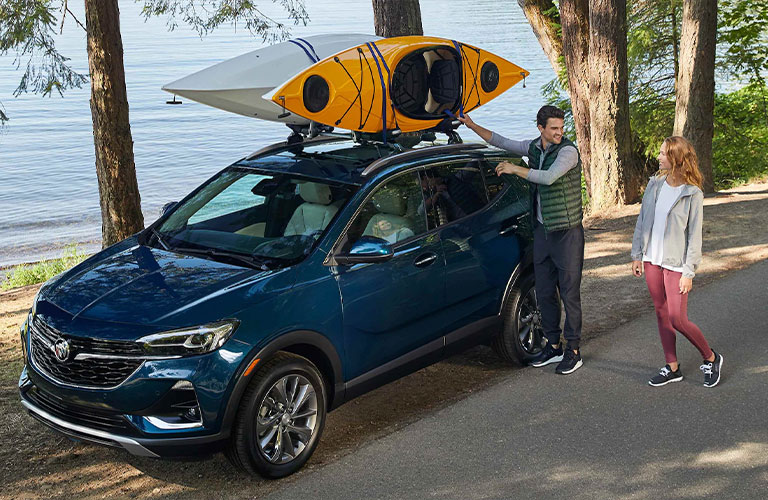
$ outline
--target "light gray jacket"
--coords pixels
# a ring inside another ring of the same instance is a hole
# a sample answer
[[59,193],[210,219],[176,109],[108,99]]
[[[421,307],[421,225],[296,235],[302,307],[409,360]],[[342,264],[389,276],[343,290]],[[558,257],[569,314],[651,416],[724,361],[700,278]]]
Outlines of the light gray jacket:
[[[668,215],[664,233],[663,254],[662,264],[674,267],[683,267],[683,277],[693,278],[696,270],[701,261],[703,206],[703,192],[697,186],[686,184],[672,206]],[[667,176],[653,176],[650,180],[644,194],[633,238],[631,256],[632,260],[641,260],[648,246],[650,239],[655,216],[655,207],[659,192]]]

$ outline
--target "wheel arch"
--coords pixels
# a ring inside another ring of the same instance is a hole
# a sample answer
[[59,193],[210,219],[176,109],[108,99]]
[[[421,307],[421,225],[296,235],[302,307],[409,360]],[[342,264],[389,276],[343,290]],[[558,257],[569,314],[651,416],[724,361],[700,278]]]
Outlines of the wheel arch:
[[501,316],[507,303],[507,302],[514,291],[519,288],[520,283],[534,273],[533,264],[532,252],[525,252],[520,261],[513,271],[506,285],[498,311],[498,315]]
[[233,423],[243,395],[254,374],[258,371],[258,365],[249,373],[248,369],[257,358],[260,364],[278,352],[288,352],[306,358],[316,366],[325,379],[328,398],[328,410],[338,407],[344,399],[344,383],[341,359],[332,342],[323,334],[309,330],[298,330],[281,335],[260,348],[254,349],[241,364],[236,375],[237,379],[227,404],[223,421],[222,428],[229,432]]

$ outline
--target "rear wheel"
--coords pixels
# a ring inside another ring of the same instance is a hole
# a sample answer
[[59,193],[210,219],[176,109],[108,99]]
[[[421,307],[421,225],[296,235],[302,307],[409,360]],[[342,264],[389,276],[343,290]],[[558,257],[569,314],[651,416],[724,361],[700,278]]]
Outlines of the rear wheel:
[[268,360],[253,377],[240,403],[226,455],[233,464],[249,473],[271,478],[279,478],[291,474],[303,466],[312,454],[318,443],[325,423],[327,398],[323,379],[319,371],[309,360],[296,355],[280,352]]
[[527,276],[511,291],[505,302],[502,313],[503,317],[503,327],[493,340],[492,347],[499,356],[506,361],[519,365],[526,365],[537,358],[546,343],[536,296],[533,276]]

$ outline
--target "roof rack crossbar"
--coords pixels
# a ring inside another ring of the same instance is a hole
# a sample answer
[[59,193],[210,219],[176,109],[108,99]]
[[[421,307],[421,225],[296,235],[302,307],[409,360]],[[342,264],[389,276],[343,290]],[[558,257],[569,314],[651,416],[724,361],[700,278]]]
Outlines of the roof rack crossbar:
[[295,147],[299,145],[306,145],[347,140],[351,139],[350,134],[343,134],[339,135],[327,133],[324,133],[314,138],[308,139],[295,143],[290,143],[288,140],[266,146],[252,153],[245,158],[245,160],[252,160],[262,156],[280,151],[280,150]]

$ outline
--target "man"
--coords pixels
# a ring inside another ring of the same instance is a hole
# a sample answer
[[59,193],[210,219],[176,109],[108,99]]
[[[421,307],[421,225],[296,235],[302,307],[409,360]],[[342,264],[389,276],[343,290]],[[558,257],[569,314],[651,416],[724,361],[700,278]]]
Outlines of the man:
[[[531,365],[539,368],[558,361],[557,374],[571,374],[583,364],[579,348],[582,321],[581,314],[580,287],[584,256],[584,233],[582,225],[581,184],[581,164],[578,151],[574,144],[563,136],[564,112],[553,106],[544,106],[537,112],[537,126],[541,135],[534,140],[518,141],[507,139],[474,123],[468,115],[458,119],[490,144],[529,159],[529,169],[502,161],[496,168],[497,175],[508,174],[516,175],[530,182],[531,203],[534,232],[534,270],[538,303],[542,316],[542,325],[548,341],[540,357]],[[557,296],[558,288],[565,307],[566,316],[563,335],[567,343],[564,350],[560,343],[561,330],[559,325],[560,307]]]

